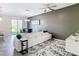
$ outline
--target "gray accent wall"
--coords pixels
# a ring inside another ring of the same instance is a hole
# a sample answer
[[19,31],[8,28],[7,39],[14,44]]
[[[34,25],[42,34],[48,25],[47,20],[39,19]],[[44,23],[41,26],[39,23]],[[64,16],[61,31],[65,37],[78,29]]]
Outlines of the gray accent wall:
[[[39,25],[41,30],[46,30],[50,32],[55,34],[58,38],[65,39],[70,35],[78,30],[79,30],[79,4],[75,4],[77,5],[74,5],[61,9],[47,13],[35,16],[31,17],[31,19],[30,17],[31,21],[36,20],[40,20],[40,25]],[[32,27],[32,25],[29,26]]]

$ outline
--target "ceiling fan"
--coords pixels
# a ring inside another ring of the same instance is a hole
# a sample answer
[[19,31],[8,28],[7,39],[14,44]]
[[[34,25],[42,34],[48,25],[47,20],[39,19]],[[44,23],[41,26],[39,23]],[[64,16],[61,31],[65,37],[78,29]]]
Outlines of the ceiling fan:
[[41,8],[45,13],[50,11],[54,11],[53,7],[54,8],[58,6],[56,5],[50,5],[53,3],[45,3],[43,6],[45,7]]

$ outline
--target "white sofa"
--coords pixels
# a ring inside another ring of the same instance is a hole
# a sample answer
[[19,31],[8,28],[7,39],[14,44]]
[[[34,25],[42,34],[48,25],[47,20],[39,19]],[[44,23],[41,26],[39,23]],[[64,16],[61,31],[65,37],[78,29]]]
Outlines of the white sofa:
[[[28,33],[24,34],[23,32],[21,40],[28,40],[28,48],[40,43],[41,43],[47,40],[51,39],[51,33],[50,35],[47,31],[46,33],[40,32],[36,32],[32,33]],[[17,51],[21,51],[21,44],[20,39],[19,41],[16,37],[14,41],[14,46]]]

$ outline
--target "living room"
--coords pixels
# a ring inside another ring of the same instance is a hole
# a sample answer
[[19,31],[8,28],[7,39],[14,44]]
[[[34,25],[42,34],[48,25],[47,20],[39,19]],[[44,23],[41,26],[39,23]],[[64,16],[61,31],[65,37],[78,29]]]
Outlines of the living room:
[[[79,39],[78,38],[79,28],[78,24],[79,26],[79,15],[78,17],[79,13],[79,4],[77,3],[0,3],[0,34],[0,55],[3,56],[68,56],[79,55],[78,48],[79,48],[78,46],[79,42],[78,44]],[[24,45],[24,49],[23,47]]]

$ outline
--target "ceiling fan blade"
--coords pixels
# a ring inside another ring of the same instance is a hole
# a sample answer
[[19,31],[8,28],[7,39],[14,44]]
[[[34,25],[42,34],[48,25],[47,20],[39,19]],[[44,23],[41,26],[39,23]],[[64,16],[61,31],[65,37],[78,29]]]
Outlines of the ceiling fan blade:
[[53,11],[55,10],[50,7],[47,7],[51,10]]
[[56,5],[51,6],[49,7],[53,7],[53,8],[58,6]]
[[44,6],[49,6],[51,4],[47,3],[44,3]]
[[43,8],[39,8],[45,12],[51,11],[55,11],[54,10],[53,8],[58,6],[56,5],[52,5],[48,3],[45,3]]

